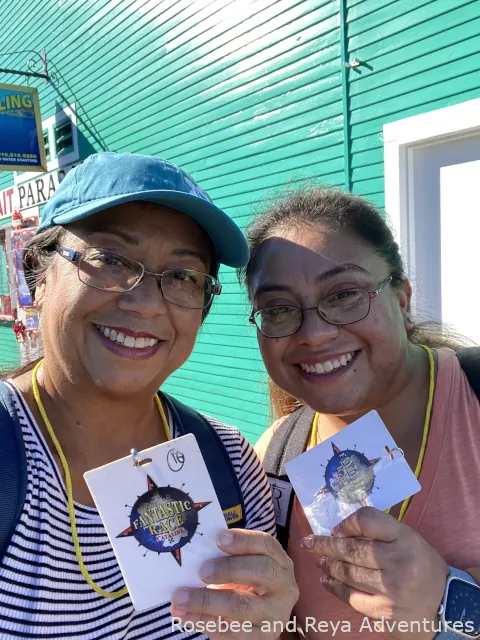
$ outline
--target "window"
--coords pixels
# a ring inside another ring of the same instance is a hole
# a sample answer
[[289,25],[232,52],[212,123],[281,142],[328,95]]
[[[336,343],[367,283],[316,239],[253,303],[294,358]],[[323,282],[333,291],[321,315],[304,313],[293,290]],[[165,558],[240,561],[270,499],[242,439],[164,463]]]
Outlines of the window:
[[49,162],[51,159],[50,147],[49,132],[48,130],[44,130],[43,133],[45,152],[47,162]]
[[55,152],[57,158],[59,158],[73,152],[74,148],[73,143],[73,130],[71,121],[68,119],[61,122],[54,127]]

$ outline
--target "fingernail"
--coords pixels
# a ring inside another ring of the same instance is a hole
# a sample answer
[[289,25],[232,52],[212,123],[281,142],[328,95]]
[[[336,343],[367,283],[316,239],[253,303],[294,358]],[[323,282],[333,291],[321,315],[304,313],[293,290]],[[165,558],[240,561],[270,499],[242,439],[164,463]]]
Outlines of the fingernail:
[[329,581],[329,580],[328,576],[324,575],[322,576],[320,576],[319,581],[323,586],[327,586]]
[[325,557],[320,557],[317,561],[317,565],[321,570],[324,567],[326,559]]
[[178,589],[180,590],[177,590],[172,594],[171,603],[175,605],[184,605],[188,603],[189,599],[189,593],[187,590],[183,589]]
[[338,528],[339,530],[338,526],[334,526],[336,527],[333,527],[331,531],[331,535],[334,536],[338,533]]
[[233,542],[234,538],[233,534],[229,531],[223,531],[218,534],[217,539],[217,543],[222,546],[231,546]]
[[199,571],[199,575],[202,580],[210,579],[213,575],[214,570],[214,566],[213,562],[209,561],[207,561],[201,566]]
[[314,545],[314,543],[313,536],[308,536],[301,539],[300,543],[303,548],[308,549],[312,549]]

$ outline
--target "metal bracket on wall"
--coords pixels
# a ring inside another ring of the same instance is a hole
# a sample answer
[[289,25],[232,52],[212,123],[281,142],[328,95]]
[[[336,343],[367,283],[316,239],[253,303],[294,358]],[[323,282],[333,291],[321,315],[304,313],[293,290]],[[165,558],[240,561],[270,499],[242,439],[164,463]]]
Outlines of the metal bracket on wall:
[[357,67],[361,65],[361,63],[358,59],[354,59],[352,62],[345,62],[344,65],[347,68],[353,68]]
[[[24,71],[16,69],[6,68],[0,67],[0,72],[5,73],[30,77],[35,77],[44,78],[46,84],[50,80],[48,72],[47,59],[47,54],[44,48],[40,53],[32,50],[18,51],[2,54],[0,56],[1,57],[11,56],[26,53],[32,54],[36,57],[27,60],[26,65],[29,70],[28,71]],[[41,62],[42,72],[34,71]]]

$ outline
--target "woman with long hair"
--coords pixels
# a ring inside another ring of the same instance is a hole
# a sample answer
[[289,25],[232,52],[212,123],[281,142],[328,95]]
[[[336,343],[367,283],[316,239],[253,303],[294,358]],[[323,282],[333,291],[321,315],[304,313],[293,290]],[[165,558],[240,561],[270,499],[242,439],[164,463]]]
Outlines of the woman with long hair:
[[325,621],[338,628],[336,635],[359,638],[370,631],[364,620],[389,621],[382,637],[434,637],[450,578],[461,576],[473,589],[472,601],[456,611],[460,625],[476,614],[475,626],[480,630],[480,592],[474,581],[480,577],[479,493],[480,479],[480,404],[461,368],[449,335],[420,329],[411,314],[412,287],[408,281],[398,247],[383,214],[367,200],[339,190],[307,188],[286,195],[260,214],[247,229],[251,258],[243,274],[253,309],[250,321],[256,325],[261,354],[271,380],[272,404],[279,420],[259,439],[256,450],[263,459],[275,434],[298,414],[310,420],[304,450],[326,440],[369,411],[376,409],[423,487],[419,493],[385,513],[370,507],[362,507],[339,525],[333,536],[314,536],[297,499],[293,503],[288,534],[288,552],[293,561],[301,594],[294,613],[308,638],[320,638],[326,631],[317,624]]

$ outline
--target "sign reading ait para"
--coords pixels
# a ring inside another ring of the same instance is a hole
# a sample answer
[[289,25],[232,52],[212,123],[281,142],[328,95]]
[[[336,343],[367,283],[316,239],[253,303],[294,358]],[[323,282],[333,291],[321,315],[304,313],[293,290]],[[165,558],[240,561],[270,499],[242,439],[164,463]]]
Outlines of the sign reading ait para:
[[0,84],[0,171],[17,171],[44,172],[47,167],[37,88],[5,84]]
[[18,208],[23,211],[32,207],[41,205],[46,203],[56,190],[66,175],[77,163],[66,166],[51,173],[40,176],[34,180],[17,185],[16,189],[17,193]]

